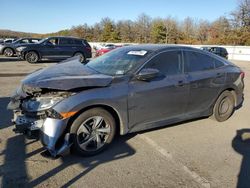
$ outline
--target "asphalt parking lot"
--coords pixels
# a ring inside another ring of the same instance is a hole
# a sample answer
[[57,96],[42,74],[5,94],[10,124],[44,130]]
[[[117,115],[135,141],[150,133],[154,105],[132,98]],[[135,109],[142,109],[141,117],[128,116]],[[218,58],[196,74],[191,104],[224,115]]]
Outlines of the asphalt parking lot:
[[242,141],[240,136],[244,133],[250,133],[250,62],[234,62],[244,70],[246,74],[245,81],[245,100],[242,108],[238,109],[230,119],[223,123],[219,123],[208,118],[190,121],[155,130],[131,134],[117,138],[111,147],[106,151],[94,157],[83,158],[75,155],[70,155],[56,159],[51,159],[45,158],[40,154],[43,150],[42,145],[34,140],[27,140],[21,135],[15,135],[12,131],[11,121],[12,113],[6,110],[10,95],[14,89],[18,86],[21,79],[27,74],[39,68],[43,68],[54,64],[57,62],[49,62],[34,64],[30,64],[25,61],[20,61],[15,58],[5,58],[0,55],[0,187],[7,187],[117,187],[231,187],[250,187],[250,141]]

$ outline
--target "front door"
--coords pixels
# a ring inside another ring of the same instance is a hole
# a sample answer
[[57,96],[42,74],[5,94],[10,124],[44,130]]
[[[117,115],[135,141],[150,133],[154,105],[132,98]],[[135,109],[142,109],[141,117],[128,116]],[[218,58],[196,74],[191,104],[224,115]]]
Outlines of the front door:
[[183,73],[182,55],[181,51],[165,51],[167,52],[162,52],[157,55],[144,66],[144,68],[151,68],[158,69],[160,72],[159,76],[150,81],[141,81],[134,79],[129,84],[128,108],[129,114],[129,125],[131,129],[139,130],[154,127],[154,122],[155,123],[158,122],[177,118],[183,115],[185,112],[187,104],[189,91],[189,86],[186,77]]
[[45,58],[55,58],[60,57],[61,50],[59,46],[59,42],[58,38],[52,38],[48,40],[44,42],[44,43],[40,51],[41,51],[42,56]]

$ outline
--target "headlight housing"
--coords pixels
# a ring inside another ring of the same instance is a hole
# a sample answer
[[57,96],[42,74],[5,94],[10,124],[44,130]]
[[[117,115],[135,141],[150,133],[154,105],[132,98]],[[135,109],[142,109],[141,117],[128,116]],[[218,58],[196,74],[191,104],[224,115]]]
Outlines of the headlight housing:
[[22,105],[23,109],[29,112],[36,112],[43,111],[49,109],[64,99],[63,97],[58,97],[52,96],[54,97],[39,97],[35,99],[31,99],[29,100],[23,101]]
[[15,49],[18,51],[23,51],[26,47],[25,46],[22,46]]

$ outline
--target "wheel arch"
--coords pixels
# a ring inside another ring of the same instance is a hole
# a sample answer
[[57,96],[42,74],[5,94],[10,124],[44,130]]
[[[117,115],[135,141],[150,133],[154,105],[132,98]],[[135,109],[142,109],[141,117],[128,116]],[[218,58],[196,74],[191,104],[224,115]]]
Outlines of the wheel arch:
[[13,51],[13,54],[17,53],[14,51],[16,50],[11,47],[7,46],[2,49],[2,53],[4,54],[4,51],[9,48],[10,49]]
[[237,103],[237,99],[238,101],[236,91],[233,87],[230,87],[226,88],[220,92],[219,96],[218,94],[216,101],[222,93],[226,91],[230,91],[232,94],[234,98],[234,103],[236,107]]
[[24,52],[24,58],[28,52],[34,52],[38,54],[39,61],[42,57],[41,54],[36,50],[32,49],[28,49],[28,50]]
[[85,52],[78,50],[74,52],[73,55],[74,57],[76,53],[79,53],[83,54],[83,55],[86,60],[86,56]]
[[70,127],[70,126],[77,117],[84,112],[91,109],[96,108],[102,108],[109,112],[113,117],[115,120],[117,127],[116,133],[122,135],[127,133],[127,129],[126,128],[118,111],[114,108],[108,105],[104,104],[96,104],[84,108],[80,110],[73,116],[69,119],[67,127],[67,131],[69,131]]
[[9,48],[15,52],[15,50],[11,47],[7,46],[3,48],[2,51],[3,51],[8,48]]
[[216,104],[216,102],[222,93],[226,91],[230,91],[232,94],[234,98],[234,103],[236,107],[237,103],[237,99],[238,101],[237,96],[235,89],[232,87],[226,87],[228,88],[223,88],[225,89],[221,90],[221,93],[220,91],[216,98],[214,102],[213,101],[211,108],[212,106],[211,111],[213,109],[215,104]]
[[77,54],[75,53],[80,53],[84,55],[86,58],[86,55],[84,51],[82,51],[78,50],[74,52],[73,55]]

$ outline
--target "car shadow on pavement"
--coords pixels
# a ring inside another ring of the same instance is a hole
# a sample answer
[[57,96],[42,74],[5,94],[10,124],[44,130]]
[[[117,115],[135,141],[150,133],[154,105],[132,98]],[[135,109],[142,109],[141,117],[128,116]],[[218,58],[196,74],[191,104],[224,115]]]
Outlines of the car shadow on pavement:
[[11,120],[13,117],[13,112],[11,110],[7,110],[7,106],[10,101],[10,98],[8,97],[3,97],[1,98],[0,99],[0,130],[4,128],[8,127],[12,125]]
[[41,176],[33,180],[28,183],[28,187],[34,187],[40,184],[45,181],[49,178],[69,167],[76,164],[80,165],[82,169],[78,171],[82,171],[81,172],[71,179],[66,181],[64,185],[60,185],[60,187],[71,187],[73,183],[74,183],[81,178],[101,164],[107,163],[112,161],[122,159],[131,156],[135,154],[135,149],[134,149],[128,144],[127,143],[128,140],[135,136],[135,134],[129,134],[131,135],[121,136],[117,137],[114,141],[114,142],[108,149],[101,153],[97,155],[89,157],[83,157],[72,154],[62,157],[58,160],[61,160],[62,164],[53,169]]
[[25,139],[22,135],[18,135],[10,138],[7,140],[5,150],[2,151],[1,155],[4,155],[4,162],[2,166],[0,166],[0,176],[2,176],[2,186],[0,182],[1,187],[25,187],[28,181],[27,171],[25,163],[26,154],[25,153]]
[[21,59],[16,57],[0,57],[0,63],[3,62],[12,62],[25,61]]
[[238,153],[242,155],[242,161],[240,171],[238,177],[237,187],[240,188],[246,187],[250,187],[250,129],[240,129],[242,130],[237,130],[237,131],[236,135],[232,141],[232,146],[234,150]]
[[[48,166],[51,160],[60,160],[60,165],[44,173],[40,176],[34,179],[29,179],[26,163],[31,160],[29,158],[42,152],[45,148],[40,148],[33,151],[29,153],[26,153],[26,146],[34,143],[36,140],[32,140],[25,144],[25,138],[23,135],[19,135],[9,138],[6,142],[6,147],[0,155],[4,155],[4,162],[2,166],[0,166],[0,176],[2,176],[2,187],[35,187],[45,183],[45,181],[66,169],[73,165],[78,164],[80,169],[78,174],[74,177],[69,179],[63,179],[59,182],[64,182],[64,185],[60,185],[60,187],[70,187],[74,183],[94,169],[100,165],[106,163],[116,160],[122,159],[131,156],[135,154],[135,150],[127,142],[128,140],[135,136],[135,134],[131,134],[126,136],[120,136],[115,139],[113,144],[109,148],[103,152],[95,156],[89,157],[83,157],[72,154],[62,157],[58,159],[46,159]],[[28,171],[32,172],[32,168]],[[44,162],[41,160],[36,160],[39,161]]]

